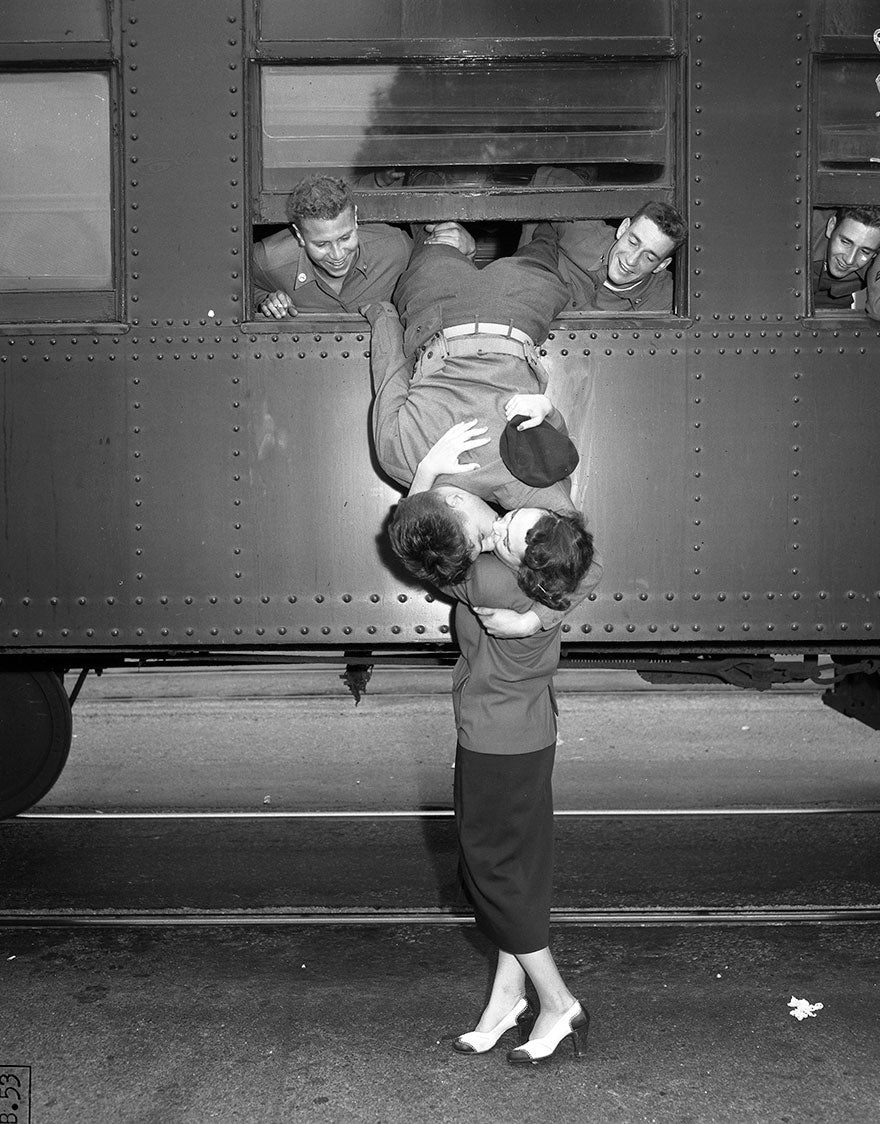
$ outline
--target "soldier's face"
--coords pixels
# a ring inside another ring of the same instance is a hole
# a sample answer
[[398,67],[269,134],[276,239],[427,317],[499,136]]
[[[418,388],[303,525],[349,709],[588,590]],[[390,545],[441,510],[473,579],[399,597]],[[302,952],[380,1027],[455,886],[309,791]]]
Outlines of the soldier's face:
[[350,207],[331,220],[310,219],[303,220],[300,227],[294,226],[293,231],[315,267],[335,280],[345,276],[354,262],[358,252],[358,238],[355,209]]
[[841,278],[858,271],[871,262],[880,248],[880,229],[867,226],[850,217],[845,217],[839,223],[834,215],[828,221],[826,232],[829,241],[826,253],[826,266],[830,275],[836,278]]
[[658,226],[648,216],[640,215],[635,220],[625,219],[617,230],[617,239],[611,248],[608,260],[608,279],[614,286],[629,286],[635,284],[653,272],[659,272],[669,264],[674,246],[673,240],[661,232]]

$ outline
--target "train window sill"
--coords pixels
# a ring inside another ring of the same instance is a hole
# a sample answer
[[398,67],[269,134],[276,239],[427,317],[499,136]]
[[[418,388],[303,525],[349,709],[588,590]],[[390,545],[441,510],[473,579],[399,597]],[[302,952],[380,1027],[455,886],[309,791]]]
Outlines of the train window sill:
[[[623,315],[618,313],[578,312],[561,316],[552,322],[551,331],[582,330],[599,328],[632,330],[688,329],[695,323],[692,318],[663,313]],[[242,333],[267,335],[283,333],[298,333],[304,331],[336,331],[361,332],[370,330],[368,322],[359,314],[331,314],[301,313],[295,317],[269,321],[264,319],[240,323],[240,329]]]
[[125,323],[98,322],[44,321],[35,322],[19,321],[0,322],[0,333],[19,336],[28,335],[34,336],[53,335],[122,335],[130,332],[132,325]]
[[855,311],[847,315],[836,313],[828,316],[822,315],[816,315],[809,317],[804,317],[800,323],[805,328],[812,330],[864,330],[880,332],[880,320],[870,318],[863,312]]
[[669,313],[624,314],[613,312],[603,312],[586,311],[573,313],[563,314],[554,321],[552,327],[556,331],[605,328],[630,330],[669,329],[685,330],[693,326],[694,322],[692,318]]
[[367,319],[359,314],[301,313],[294,317],[288,317],[278,320],[262,319],[242,322],[239,326],[241,332],[247,334],[261,334],[296,333],[304,331],[339,331],[358,332],[369,331],[370,327]]

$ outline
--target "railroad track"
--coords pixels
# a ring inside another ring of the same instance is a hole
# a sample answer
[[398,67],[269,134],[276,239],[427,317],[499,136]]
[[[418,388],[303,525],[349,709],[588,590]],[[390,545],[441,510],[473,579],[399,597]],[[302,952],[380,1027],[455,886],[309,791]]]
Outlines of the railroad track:
[[[75,810],[30,813],[0,824],[3,868],[0,927],[145,926],[447,926],[473,923],[456,878],[456,842],[450,809],[394,811],[115,811]],[[880,834],[876,829],[878,807],[564,810],[556,813],[557,853],[553,923],[568,926],[665,926],[873,923],[880,921]]]

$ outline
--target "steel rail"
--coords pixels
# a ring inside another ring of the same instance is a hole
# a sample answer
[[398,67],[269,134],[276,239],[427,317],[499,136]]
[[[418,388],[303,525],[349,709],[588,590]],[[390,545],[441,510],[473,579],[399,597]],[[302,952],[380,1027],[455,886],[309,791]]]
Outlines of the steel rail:
[[[453,818],[452,809],[405,810],[258,811],[112,811],[48,811],[23,813],[5,822],[68,820],[113,820],[286,819],[316,820],[333,819],[410,819]],[[879,805],[849,806],[751,807],[621,809],[561,809],[554,812],[555,818],[690,817],[721,816],[800,816],[880,813]]]
[[[285,911],[260,910],[208,911],[47,911],[13,910],[0,912],[0,928],[157,927],[309,926],[320,925],[353,926],[451,926],[474,925],[473,916],[438,910],[331,910],[316,907]],[[555,925],[602,927],[629,927],[719,925],[876,924],[880,921],[879,904],[868,906],[826,907],[749,907],[741,908],[692,907],[680,909],[552,910],[551,921]]]

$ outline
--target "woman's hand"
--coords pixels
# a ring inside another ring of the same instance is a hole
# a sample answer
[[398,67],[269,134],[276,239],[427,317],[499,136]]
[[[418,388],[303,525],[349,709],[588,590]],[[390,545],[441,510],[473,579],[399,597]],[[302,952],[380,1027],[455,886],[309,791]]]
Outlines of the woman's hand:
[[480,468],[479,464],[475,462],[460,463],[459,457],[470,450],[487,444],[490,440],[481,436],[487,431],[487,426],[480,426],[476,419],[454,425],[442,435],[428,451],[418,466],[432,472],[435,476],[470,472]]
[[413,495],[431,488],[437,476],[468,473],[481,468],[477,462],[460,463],[459,457],[470,450],[487,444],[490,439],[481,436],[489,427],[479,425],[477,419],[455,424],[442,435],[428,451],[419,463],[408,495]]
[[504,410],[508,421],[519,415],[524,415],[529,419],[516,427],[519,432],[539,425],[553,410],[552,404],[547,396],[542,394],[523,394],[519,393],[512,396],[505,405]]

